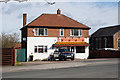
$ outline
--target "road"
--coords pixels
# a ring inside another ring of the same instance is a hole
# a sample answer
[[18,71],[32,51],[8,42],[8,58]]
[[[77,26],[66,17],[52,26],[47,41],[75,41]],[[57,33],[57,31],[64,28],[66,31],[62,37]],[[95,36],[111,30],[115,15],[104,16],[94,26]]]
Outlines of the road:
[[3,78],[118,78],[118,64],[116,63],[112,64],[102,64],[98,65],[100,64],[92,65],[88,65],[77,67],[67,68],[57,69],[53,69],[39,70],[23,71],[16,72],[4,73],[2,75]]

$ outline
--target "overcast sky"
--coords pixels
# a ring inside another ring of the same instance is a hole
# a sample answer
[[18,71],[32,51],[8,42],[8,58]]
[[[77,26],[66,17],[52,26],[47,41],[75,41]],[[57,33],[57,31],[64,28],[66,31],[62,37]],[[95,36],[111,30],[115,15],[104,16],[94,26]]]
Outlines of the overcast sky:
[[7,33],[11,33],[15,32],[20,33],[20,28],[21,28],[23,24],[22,21],[23,13],[27,13],[27,23],[31,22],[33,20],[43,13],[57,14],[56,13],[57,9],[59,8],[61,9],[61,13],[65,15],[78,21],[79,22],[84,24],[90,27],[91,27],[90,34],[91,34],[101,27],[105,27],[113,25],[117,25],[118,23],[118,2],[85,2],[57,2],[53,5],[49,5],[45,2],[33,2],[27,1],[29,2],[24,2],[20,3],[16,2],[0,3],[0,23],[2,27],[2,29],[0,31],[1,32],[3,31]]

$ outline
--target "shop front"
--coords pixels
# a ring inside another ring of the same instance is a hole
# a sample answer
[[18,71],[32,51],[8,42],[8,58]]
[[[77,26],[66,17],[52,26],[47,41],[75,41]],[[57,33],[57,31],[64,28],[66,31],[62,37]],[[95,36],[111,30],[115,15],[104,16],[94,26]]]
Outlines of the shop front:
[[75,58],[83,59],[87,59],[89,55],[89,45],[86,41],[85,43],[85,39],[83,38],[58,38],[58,42],[57,42],[54,44],[53,45],[54,47],[59,48],[67,48],[67,49],[75,54]]

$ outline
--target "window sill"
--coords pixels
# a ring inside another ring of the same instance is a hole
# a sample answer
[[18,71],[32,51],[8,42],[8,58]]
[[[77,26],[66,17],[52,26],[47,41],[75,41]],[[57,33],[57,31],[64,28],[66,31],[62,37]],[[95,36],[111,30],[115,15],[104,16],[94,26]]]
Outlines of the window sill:
[[72,37],[83,37],[81,36],[69,36]]
[[44,36],[49,36],[47,35],[34,35],[35,37]]

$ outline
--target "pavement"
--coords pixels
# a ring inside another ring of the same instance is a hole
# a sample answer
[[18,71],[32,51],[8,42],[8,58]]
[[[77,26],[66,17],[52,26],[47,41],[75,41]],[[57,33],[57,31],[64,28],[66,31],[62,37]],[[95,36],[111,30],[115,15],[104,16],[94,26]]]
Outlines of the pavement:
[[2,69],[2,73],[3,73],[15,72],[20,71],[18,72],[23,71],[38,70],[53,69],[68,68],[83,66],[85,66],[89,65],[89,66],[93,65],[108,64],[117,64],[118,62],[118,58],[108,58],[106,59],[89,59],[83,60],[77,59],[73,61],[70,60],[66,61],[40,61],[26,62],[21,62],[21,66],[3,66]]
[[[6,78],[13,80],[16,78],[21,78],[19,79],[23,78],[21,79],[32,78],[34,80],[37,78],[37,79],[42,78],[52,78],[54,80],[55,78],[59,79],[57,78],[73,78],[79,80],[76,78],[84,78],[86,80],[87,77],[87,79],[89,78],[93,78],[91,79],[89,80],[99,80],[98,78],[105,78],[104,80],[119,80],[117,79],[118,77],[118,65],[116,64],[102,64],[100,65],[94,65],[88,66],[90,65],[75,67],[63,68],[55,69],[51,69],[37,70],[21,71],[5,73],[2,74],[2,78],[6,80]],[[111,78],[116,78],[114,79],[109,79]],[[98,79],[92,79],[95,78],[96,78]]]

